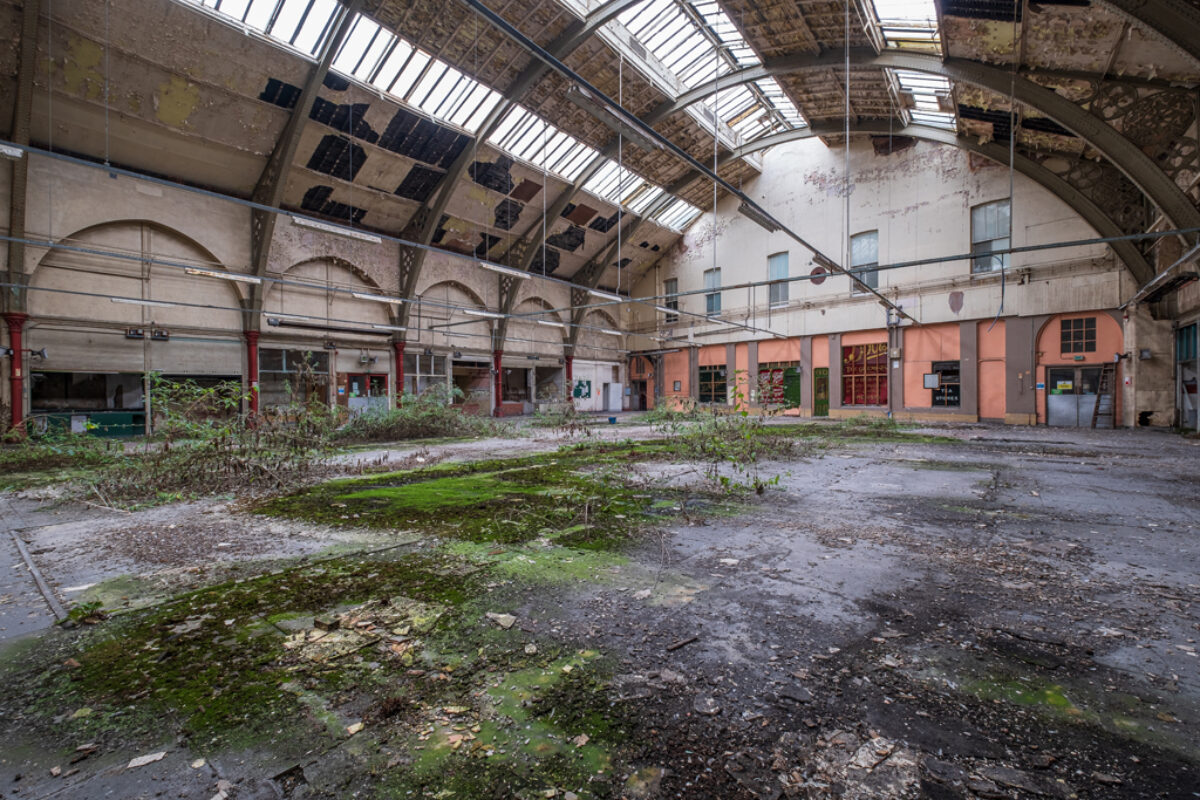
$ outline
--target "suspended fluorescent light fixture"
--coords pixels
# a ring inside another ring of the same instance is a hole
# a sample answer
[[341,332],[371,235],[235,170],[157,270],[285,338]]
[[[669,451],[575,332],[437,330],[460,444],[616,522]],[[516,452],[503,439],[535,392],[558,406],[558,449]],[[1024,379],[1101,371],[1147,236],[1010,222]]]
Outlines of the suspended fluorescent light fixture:
[[253,284],[262,284],[262,279],[256,276],[244,274],[199,268],[188,267],[184,270],[186,274],[212,278],[224,279]]
[[615,336],[619,336],[624,335],[619,331],[611,329],[600,329],[600,332],[606,334]]
[[518,269],[480,261],[479,266],[484,269],[519,279],[526,279],[532,276],[530,273]]
[[564,323],[556,321],[539,319],[540,320],[536,320],[537,324],[561,328],[565,328],[566,326]]
[[271,312],[263,311],[263,315],[270,318],[291,320],[308,322],[316,320],[319,321],[324,321],[323,319],[311,316],[291,314],[280,312]]
[[596,99],[587,91],[577,86],[571,86],[566,93],[567,99],[586,111],[613,131],[621,135],[643,149],[650,151],[658,151],[663,149],[663,145],[645,134],[642,130],[623,115]]
[[619,295],[594,289],[592,289],[587,291],[589,295],[599,298],[619,302],[624,302],[624,298],[620,297]]
[[488,318],[493,319],[503,319],[506,315],[500,313],[475,309],[462,309],[463,313],[468,315]]
[[738,208],[738,213],[744,216],[770,232],[774,233],[781,229],[779,224],[755,207],[743,201]]
[[372,324],[371,327],[373,329],[390,331],[403,332],[408,331],[407,327],[381,324]]
[[664,306],[656,305],[655,308],[658,311],[669,314],[677,314],[678,310]]
[[20,160],[24,155],[24,151],[22,148],[5,144],[0,144],[0,157],[1,157],[13,160]]
[[358,299],[367,300],[384,303],[397,304],[408,302],[407,300],[402,298],[376,294],[362,292],[352,291],[351,296]]
[[115,297],[109,297],[110,301],[114,303],[135,305],[153,307],[179,307],[178,303],[163,301],[146,300],[133,298]]
[[383,243],[381,237],[367,232],[341,226],[330,224],[300,216],[292,215],[294,225],[375,244]]

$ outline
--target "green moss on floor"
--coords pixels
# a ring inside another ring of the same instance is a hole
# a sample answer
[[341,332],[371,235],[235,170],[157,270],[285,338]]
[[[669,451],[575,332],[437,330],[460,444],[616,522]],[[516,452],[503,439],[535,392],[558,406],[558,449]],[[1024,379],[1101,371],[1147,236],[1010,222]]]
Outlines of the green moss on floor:
[[257,509],[262,513],[335,525],[427,531],[455,539],[476,542],[522,543],[541,537],[554,537],[560,544],[587,549],[608,549],[621,543],[653,514],[682,507],[683,494],[676,490],[658,490],[655,495],[633,493],[624,480],[622,466],[669,452],[662,443],[622,443],[613,445],[574,447],[550,454],[458,464],[443,464],[421,469],[332,482],[267,501]]

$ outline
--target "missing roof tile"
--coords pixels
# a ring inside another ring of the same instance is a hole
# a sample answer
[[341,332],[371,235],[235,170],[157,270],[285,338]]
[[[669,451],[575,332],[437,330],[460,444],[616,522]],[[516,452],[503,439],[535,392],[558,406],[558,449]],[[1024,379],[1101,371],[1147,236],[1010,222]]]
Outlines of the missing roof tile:
[[523,179],[517,187],[511,191],[510,196],[519,201],[524,202],[528,202],[534,198],[542,189],[542,185],[530,179]]
[[495,214],[494,221],[495,227],[505,230],[510,230],[517,222],[524,207],[522,204],[510,199],[506,198],[498,203],[495,209]]
[[563,215],[572,222],[578,225],[586,225],[599,211],[585,204],[581,204],[570,212]]
[[585,230],[582,226],[572,225],[565,231],[551,235],[546,238],[546,243],[552,246],[565,250],[569,252],[573,252],[583,245],[585,240]]
[[325,135],[315,149],[307,164],[307,168],[352,182],[367,158],[365,149],[342,136]]
[[400,196],[421,203],[426,201],[439,184],[444,173],[440,171],[418,164],[414,164],[394,193]]
[[477,184],[502,194],[508,194],[513,191],[514,183],[510,173],[514,161],[510,158],[501,155],[495,162],[486,162],[476,161],[471,164],[468,170],[469,175]]

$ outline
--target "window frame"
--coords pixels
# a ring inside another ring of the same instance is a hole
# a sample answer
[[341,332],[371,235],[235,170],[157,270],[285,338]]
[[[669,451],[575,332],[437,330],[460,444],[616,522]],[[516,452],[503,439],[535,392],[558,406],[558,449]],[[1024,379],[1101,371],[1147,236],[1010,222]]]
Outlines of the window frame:
[[728,404],[728,382],[727,367],[718,365],[699,366],[697,383],[698,389],[697,402],[704,404]]
[[[715,267],[703,271],[704,289],[709,292],[705,294],[705,312],[707,316],[718,316],[721,312],[721,302],[720,279],[721,267]],[[708,291],[713,289],[717,291]]]
[[[679,308],[678,289],[678,277],[664,279],[663,283],[664,307],[677,312]],[[678,313],[667,313],[664,318],[666,324],[676,323],[679,319]]]
[[[884,407],[888,402],[888,372],[889,364],[887,342],[842,346],[842,406]],[[875,402],[867,402],[873,398]]]
[[[939,374],[939,389],[930,389],[930,406],[934,408],[942,407],[947,408],[961,408],[961,360],[932,362],[930,372]],[[951,372],[954,376],[954,380],[950,381],[945,380],[943,375]],[[948,391],[949,387],[955,387],[954,392]]]
[[[1004,242],[1002,246],[994,249],[1009,249],[1012,243],[1012,209],[1009,197],[974,205],[970,209],[970,235],[971,275],[985,275],[1008,269],[1011,265],[1010,254],[991,255],[995,251],[991,248],[985,251],[978,249],[980,245]],[[1008,235],[987,239],[977,239],[976,213],[986,208],[1004,206],[1008,208]],[[986,262],[992,266],[981,267]]]
[[1060,321],[1060,354],[1072,354],[1095,353],[1097,344],[1097,316],[1064,319]]
[[[879,266],[879,232],[877,228],[852,235],[849,242],[850,264],[849,268],[853,270],[863,267]],[[857,263],[854,255],[854,242],[868,236],[873,236],[875,244],[874,252],[875,256],[874,260],[865,261]],[[872,289],[878,290],[879,271],[877,269],[855,274],[861,282]],[[860,288],[858,283],[851,279],[851,294],[857,296],[867,295],[871,293]]]
[[[784,307],[789,304],[789,284],[786,279],[790,277],[790,256],[788,250],[768,255],[768,279],[773,282],[768,285],[768,300],[770,309]],[[775,260],[782,257],[782,271],[775,268],[781,263]]]

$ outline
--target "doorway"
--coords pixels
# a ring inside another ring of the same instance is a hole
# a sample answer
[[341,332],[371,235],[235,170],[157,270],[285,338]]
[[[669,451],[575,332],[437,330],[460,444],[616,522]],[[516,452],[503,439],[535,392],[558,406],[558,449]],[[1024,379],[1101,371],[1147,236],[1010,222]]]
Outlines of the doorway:
[[813,393],[814,401],[813,412],[814,416],[824,417],[829,415],[829,368],[825,367],[813,368]]
[[1047,425],[1058,427],[1090,427],[1096,404],[1096,394],[1099,385],[1101,366],[1064,366],[1047,368]]
[[632,381],[631,404],[631,410],[639,411],[647,409],[647,381],[643,380]]

